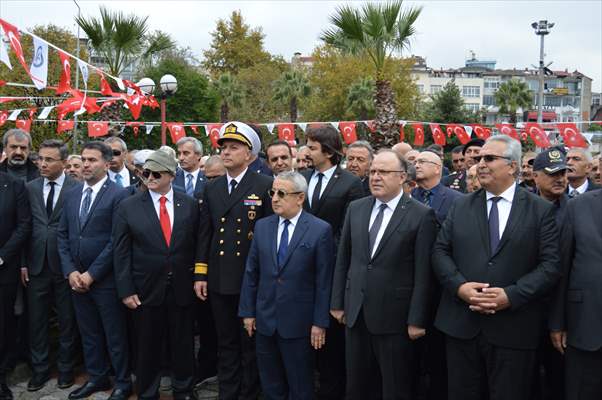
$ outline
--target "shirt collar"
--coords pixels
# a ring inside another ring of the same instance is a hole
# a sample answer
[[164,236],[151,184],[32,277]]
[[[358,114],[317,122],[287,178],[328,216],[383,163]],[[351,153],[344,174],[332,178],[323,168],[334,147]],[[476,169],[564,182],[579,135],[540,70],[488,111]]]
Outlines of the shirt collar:
[[[290,224],[294,227],[296,226],[301,214],[303,210],[301,208],[298,213],[293,217],[289,219]],[[279,225],[283,223],[286,219],[281,216],[279,216]]]
[[115,172],[109,169],[109,175],[113,178],[118,174],[123,178],[127,177],[125,173],[127,169],[124,164],[123,169],[119,170],[121,171]]
[[166,197],[168,202],[173,203],[173,189],[171,186],[169,192],[164,195],[161,194],[157,192],[150,190],[151,189],[148,190],[153,202],[158,202],[162,196]]
[[188,172],[184,170],[183,171],[185,179],[186,180],[188,175],[191,174],[193,178],[192,180],[196,182],[197,179],[199,174],[200,168],[197,168],[196,170],[192,172]]
[[589,185],[589,182],[587,178],[584,183],[578,187],[577,188],[573,188],[569,186],[569,192],[572,192],[572,190],[576,190],[581,194],[585,193],[586,192]]
[[234,179],[236,180],[237,184],[241,184],[240,183],[244,177],[248,169],[248,167],[244,169],[244,170],[242,173],[235,177],[231,177],[228,172],[226,173],[228,182],[228,185]]
[[[322,173],[327,180],[328,180],[331,178],[335,171],[337,167],[337,165],[335,165],[323,172]],[[315,175],[316,176],[321,172],[316,169],[312,175],[312,179]]]
[[97,193],[104,184],[108,178],[108,176],[104,176],[101,180],[92,186],[90,186],[86,183],[84,181],[83,190],[82,192],[85,192],[88,187],[92,188],[93,193]]
[[500,197],[511,203],[512,203],[516,190],[516,184],[512,184],[511,186],[498,196],[494,194],[487,191],[486,192],[486,199],[488,202],[491,198],[496,197]]
[[[60,176],[51,182],[55,182],[56,185],[54,186],[62,187],[64,183],[65,179],[65,174],[63,171]],[[44,177],[44,185],[48,185],[47,184],[52,181]]]
[[386,203],[385,203],[378,199],[375,199],[375,203],[374,207],[378,208],[382,204],[386,204],[388,208],[392,210],[393,212],[396,208],[403,195],[403,190],[401,190],[399,194],[388,202]]

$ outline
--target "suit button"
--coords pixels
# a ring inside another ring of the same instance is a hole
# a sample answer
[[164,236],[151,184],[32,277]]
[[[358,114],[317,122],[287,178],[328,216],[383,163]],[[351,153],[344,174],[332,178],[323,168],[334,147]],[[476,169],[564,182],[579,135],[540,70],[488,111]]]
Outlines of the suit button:
[[227,220],[223,217],[222,216],[221,221],[222,223],[226,221]]
[[493,262],[488,262],[488,266],[493,266]]
[[242,230],[238,229],[235,231],[239,234],[242,232],[240,231]]
[[239,219],[238,217],[237,222],[240,223],[241,221],[240,217]]
[[223,233],[224,232],[224,228],[220,228],[220,233]]
[[236,252],[236,256],[240,256],[240,252]]
[[220,245],[224,243],[224,240],[220,240],[219,243]]
[[372,265],[370,264],[368,264],[367,268],[368,270],[372,270]]
[[225,255],[224,254],[224,251],[220,251],[219,254],[221,256]]
[[240,245],[240,241],[237,241],[236,244],[239,245]]

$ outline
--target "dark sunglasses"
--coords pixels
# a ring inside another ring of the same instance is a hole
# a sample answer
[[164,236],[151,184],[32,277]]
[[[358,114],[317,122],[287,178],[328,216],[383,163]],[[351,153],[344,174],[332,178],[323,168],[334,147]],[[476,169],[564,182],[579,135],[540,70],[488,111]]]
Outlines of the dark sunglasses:
[[509,157],[494,155],[486,155],[482,156],[474,156],[472,157],[477,163],[481,161],[482,158],[485,162],[486,163],[490,163],[498,159],[502,159],[509,160],[511,159]]
[[534,159],[529,159],[527,162],[528,165],[533,166],[534,164]]
[[122,153],[122,151],[118,150],[112,150],[112,154],[115,156],[120,156]]
[[142,172],[142,176],[146,179],[147,179],[152,175],[154,179],[161,179],[162,175],[162,173],[161,172],[151,171],[147,169]]
[[268,193],[270,197],[274,197],[274,195],[276,195],[280,198],[283,198],[287,196],[287,195],[298,194],[303,193],[298,191],[296,192],[287,192],[283,190],[276,190],[270,189],[268,192]]

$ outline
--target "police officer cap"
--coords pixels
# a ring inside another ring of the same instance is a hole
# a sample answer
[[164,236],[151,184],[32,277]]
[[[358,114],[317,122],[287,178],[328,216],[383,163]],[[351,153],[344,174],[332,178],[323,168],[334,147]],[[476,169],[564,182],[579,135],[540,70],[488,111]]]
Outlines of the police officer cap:
[[534,160],[533,165],[533,170],[538,171],[542,170],[547,174],[553,174],[559,171],[568,169],[566,162],[565,154],[563,150],[556,147],[552,147],[538,154]]
[[462,155],[465,155],[466,152],[469,147],[473,147],[474,146],[479,147],[483,147],[485,143],[484,139],[476,138],[471,140],[465,144],[462,150]]
[[175,176],[177,165],[176,160],[164,151],[158,150],[155,151],[149,156],[144,164],[143,168],[146,169],[157,172],[168,172]]
[[259,137],[253,128],[243,122],[233,121],[224,124],[220,129],[218,143],[220,145],[226,140],[234,140],[246,144],[251,149],[253,154],[257,155],[260,152],[261,144]]

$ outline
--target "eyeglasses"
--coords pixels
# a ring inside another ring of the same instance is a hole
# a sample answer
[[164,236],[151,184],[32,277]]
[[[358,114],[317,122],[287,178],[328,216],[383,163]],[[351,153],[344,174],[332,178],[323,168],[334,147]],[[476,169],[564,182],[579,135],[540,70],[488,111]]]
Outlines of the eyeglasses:
[[283,198],[287,196],[288,195],[304,193],[302,192],[297,191],[295,192],[288,192],[280,189],[278,190],[270,189],[268,192],[268,193],[271,198],[275,196],[273,195],[277,195],[279,198]]
[[478,163],[483,159],[486,163],[490,163],[498,159],[512,160],[508,157],[496,155],[482,155],[484,156],[478,155],[480,156],[474,156],[473,159]]
[[115,156],[121,156],[122,152],[123,151],[117,150],[112,150],[112,154]]
[[416,166],[417,165],[423,165],[427,163],[435,165],[440,167],[441,165],[438,163],[432,161],[420,159],[419,159],[415,161]]
[[370,176],[374,176],[378,174],[378,175],[382,177],[387,176],[393,173],[403,173],[406,171],[400,170],[370,170],[369,173]]
[[459,158],[461,159],[454,159],[451,161],[455,164],[456,163],[461,163],[465,161],[465,159],[463,158]]
[[161,179],[162,175],[162,172],[152,171],[151,171],[147,169],[142,172],[142,176],[146,179],[147,179],[152,175],[153,178],[159,180],[157,179]]

